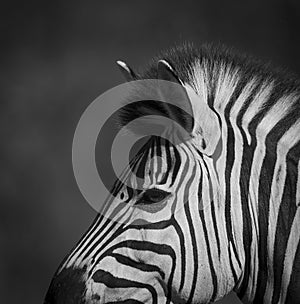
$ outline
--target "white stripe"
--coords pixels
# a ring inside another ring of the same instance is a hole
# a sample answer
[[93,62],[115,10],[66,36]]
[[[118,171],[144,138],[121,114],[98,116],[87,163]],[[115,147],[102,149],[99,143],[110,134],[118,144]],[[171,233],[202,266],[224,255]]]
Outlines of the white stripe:
[[245,131],[249,146],[251,143],[251,136],[248,129],[249,124],[256,114],[260,111],[263,106],[263,105],[268,99],[271,93],[273,88],[273,84],[271,83],[267,83],[263,85],[259,91],[255,96],[247,109],[246,113],[244,115],[242,120],[242,124],[244,131]]
[[215,75],[218,75],[217,86],[216,84],[214,103],[214,107],[215,109],[221,111],[219,112],[224,112],[224,110],[235,90],[239,80],[238,70],[233,71],[229,68],[226,69],[225,66],[222,66],[217,68],[219,70],[215,72]]

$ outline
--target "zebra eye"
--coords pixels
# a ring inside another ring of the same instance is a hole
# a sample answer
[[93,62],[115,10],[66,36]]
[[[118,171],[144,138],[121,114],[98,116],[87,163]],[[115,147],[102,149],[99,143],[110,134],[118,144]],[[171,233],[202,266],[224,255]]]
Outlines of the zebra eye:
[[154,189],[149,189],[144,192],[142,196],[137,202],[136,204],[142,204],[144,205],[149,204],[158,203],[165,199],[166,197],[170,195],[170,193],[159,189],[153,188]]

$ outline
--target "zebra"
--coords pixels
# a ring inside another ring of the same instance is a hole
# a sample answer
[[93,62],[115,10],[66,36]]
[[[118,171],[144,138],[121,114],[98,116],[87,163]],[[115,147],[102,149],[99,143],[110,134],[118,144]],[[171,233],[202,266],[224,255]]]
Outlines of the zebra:
[[[182,88],[182,102],[191,105],[194,117],[201,116],[200,120],[194,121],[170,107],[158,106],[156,101],[130,105],[119,117],[119,123],[123,126],[136,117],[151,114],[175,117],[192,137],[175,145],[166,139],[176,135],[170,130],[164,130],[162,136],[151,136],[131,161],[132,172],[125,171],[123,178],[127,183],[116,182],[112,190],[113,195],[107,206],[107,212],[112,218],[99,214],[87,232],[64,260],[53,278],[45,298],[45,304],[76,303],[208,303],[217,301],[233,290],[244,303],[300,303],[300,160],[300,87],[297,77],[264,64],[246,55],[237,53],[225,47],[208,45],[196,47],[190,44],[183,44],[170,49],[158,55],[142,73],[136,73],[125,63],[119,60],[118,64],[127,81],[146,79],[161,79],[179,84]],[[142,190],[136,190],[136,174],[144,179]]]

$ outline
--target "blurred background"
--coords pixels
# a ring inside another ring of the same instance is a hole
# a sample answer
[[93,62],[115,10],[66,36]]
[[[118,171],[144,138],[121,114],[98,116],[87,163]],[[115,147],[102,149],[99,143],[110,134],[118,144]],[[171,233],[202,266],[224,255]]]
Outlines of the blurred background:
[[[0,285],[1,303],[41,303],[53,273],[63,258],[88,227],[95,215],[94,211],[85,201],[78,189],[73,175],[71,159],[71,148],[74,131],[78,121],[85,108],[99,95],[108,89],[124,81],[114,61],[123,58],[133,67],[141,67],[159,51],[181,41],[192,41],[196,44],[207,42],[221,42],[262,59],[284,67],[299,75],[300,71],[300,40],[299,29],[300,15],[299,0],[206,1],[76,1],[30,1],[1,1],[1,36],[0,105],[1,163],[0,260]],[[239,303],[232,295],[219,303]]]

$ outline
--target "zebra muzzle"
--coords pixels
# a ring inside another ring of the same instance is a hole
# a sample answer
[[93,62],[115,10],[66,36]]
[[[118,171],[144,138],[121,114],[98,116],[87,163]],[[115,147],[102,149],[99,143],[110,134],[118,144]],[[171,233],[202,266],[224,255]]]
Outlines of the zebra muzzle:
[[69,267],[71,268],[64,269],[54,276],[51,282],[44,301],[44,304],[84,304],[85,302],[84,298],[85,294],[86,288],[84,280],[84,276],[86,272],[85,268],[81,269],[76,269]]

